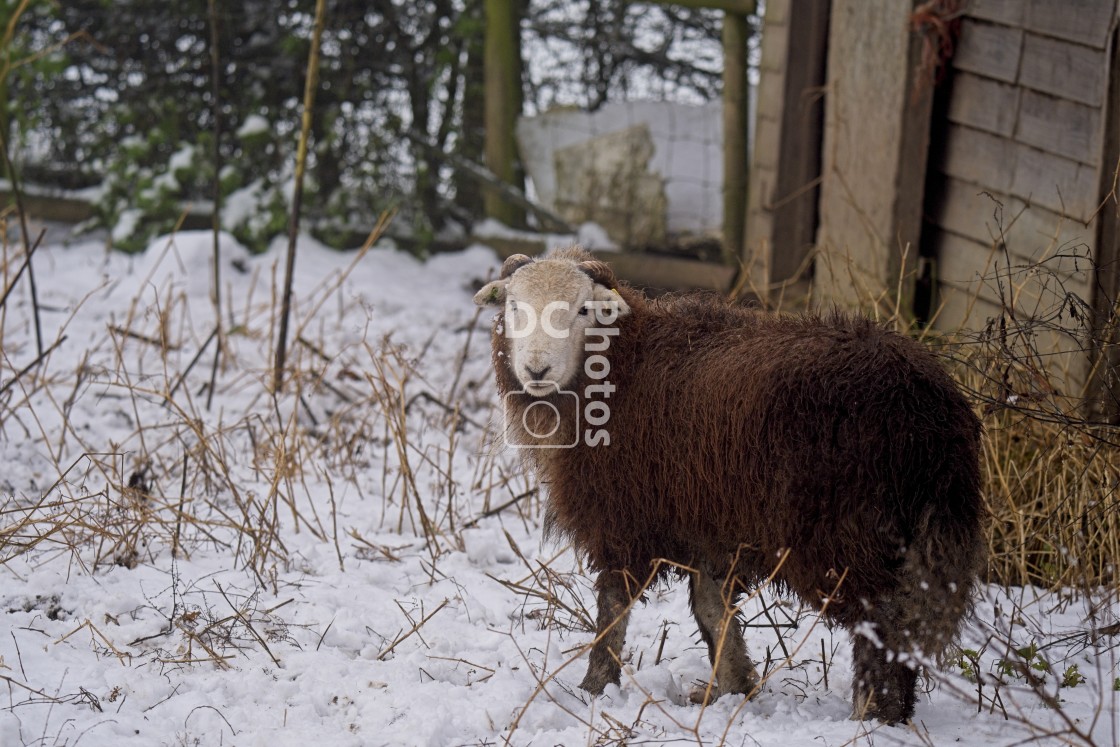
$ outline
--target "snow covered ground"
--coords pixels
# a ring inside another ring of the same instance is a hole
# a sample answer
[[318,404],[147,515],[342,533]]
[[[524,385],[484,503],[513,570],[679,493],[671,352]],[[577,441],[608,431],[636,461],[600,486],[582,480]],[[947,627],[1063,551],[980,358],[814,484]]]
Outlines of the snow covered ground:
[[[1116,622],[1116,608],[1069,595],[988,588],[969,628],[962,660],[931,677],[911,728],[849,721],[851,665],[847,634],[830,630],[793,602],[763,594],[746,604],[751,654],[771,672],[764,691],[750,703],[730,695],[704,708],[686,702],[689,688],[709,674],[682,588],[656,589],[632,617],[623,685],[591,700],[574,687],[583,674],[591,586],[570,551],[541,540],[542,505],[534,481],[486,433],[496,399],[488,365],[489,312],[476,313],[471,287],[496,269],[497,258],[483,246],[421,262],[389,248],[339,254],[304,238],[299,248],[288,388],[273,396],[270,376],[283,270],[283,246],[253,257],[226,236],[222,244],[222,354],[208,406],[215,349],[210,233],[184,233],[157,241],[142,255],[107,254],[97,242],[62,245],[56,229],[34,259],[44,348],[61,341],[40,367],[20,373],[38,354],[26,276],[4,305],[0,388],[0,745],[430,745],[741,744],[752,745],[1119,743],[1116,637],[1089,635],[1094,627]],[[8,247],[4,285],[11,282],[22,255]]]

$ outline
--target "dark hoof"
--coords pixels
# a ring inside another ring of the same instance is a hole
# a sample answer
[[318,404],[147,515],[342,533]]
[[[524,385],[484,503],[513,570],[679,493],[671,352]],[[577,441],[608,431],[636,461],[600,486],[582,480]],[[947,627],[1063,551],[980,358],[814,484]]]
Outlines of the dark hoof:
[[601,695],[608,684],[619,684],[619,679],[615,679],[594,676],[589,672],[578,686],[582,690],[593,696],[597,696]]
[[688,697],[689,701],[694,704],[701,704],[710,703],[714,701],[722,695],[718,687],[714,685],[710,686],[705,684],[695,686],[689,690]]
[[890,726],[905,726],[911,722],[911,715],[904,713],[904,705],[900,703],[887,703],[880,706],[873,697],[868,698],[868,702],[856,704],[850,719],[856,721],[868,721],[875,720]]
[[695,704],[711,703],[723,695],[734,693],[745,695],[749,701],[759,692],[759,679],[757,673],[752,671],[752,676],[747,678],[737,686],[727,689],[721,688],[716,684],[709,685],[705,683],[692,688],[689,692],[689,700]]
[[904,719],[893,718],[888,716],[882,716],[874,714],[869,714],[862,716],[854,712],[850,717],[850,720],[857,721],[869,721],[873,720],[878,721],[884,725],[898,727],[905,727],[911,724],[911,719],[908,718]]

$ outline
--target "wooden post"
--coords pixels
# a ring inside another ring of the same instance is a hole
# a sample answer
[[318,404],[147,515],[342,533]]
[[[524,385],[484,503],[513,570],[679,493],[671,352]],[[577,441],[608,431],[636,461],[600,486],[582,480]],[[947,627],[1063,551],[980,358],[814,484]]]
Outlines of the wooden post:
[[744,16],[754,15],[757,8],[757,0],[651,0],[654,2],[665,5],[672,5],[690,8],[711,9],[719,10]]
[[777,171],[772,192],[772,227],[769,237],[770,248],[768,285],[801,280],[811,265],[808,260],[816,239],[824,120],[824,91],[827,73],[826,63],[831,0],[794,0],[787,11],[786,52],[780,63],[784,71],[780,112],[770,111],[771,117],[779,113],[781,128],[777,151]]
[[[301,132],[297,149],[292,200],[290,211],[288,231],[288,244],[278,337],[275,353],[273,384],[274,391],[279,392],[283,387],[287,351],[286,347],[291,311],[291,301],[304,181],[315,99],[318,86],[321,39],[324,30],[326,4],[325,0],[316,0],[315,15],[306,74],[301,122]],[[217,319],[219,331],[222,320]]]
[[726,11],[723,22],[722,37],[724,60],[723,93],[724,182],[723,187],[723,258],[725,263],[732,264],[741,256],[744,247],[748,160],[747,136],[749,117],[749,104],[747,70],[747,46],[750,33],[750,26],[746,15]]
[[1111,54],[1109,83],[1102,109],[1106,118],[1103,128],[1104,144],[1100,169],[1100,194],[1102,200],[1098,215],[1098,226],[1093,335],[1095,345],[1084,416],[1120,424],[1120,344],[1120,305],[1118,301],[1120,290],[1120,197],[1117,193],[1117,180],[1120,167],[1120,60],[1120,31],[1114,31],[1110,44]]
[[[487,168],[503,182],[514,184],[516,176],[514,127],[520,107],[520,95],[519,28],[513,0],[485,0],[485,38],[484,61],[485,101],[485,133],[484,154]],[[500,191],[487,187],[484,191],[484,207],[486,215],[508,225],[517,225],[522,219],[520,211],[503,197]]]

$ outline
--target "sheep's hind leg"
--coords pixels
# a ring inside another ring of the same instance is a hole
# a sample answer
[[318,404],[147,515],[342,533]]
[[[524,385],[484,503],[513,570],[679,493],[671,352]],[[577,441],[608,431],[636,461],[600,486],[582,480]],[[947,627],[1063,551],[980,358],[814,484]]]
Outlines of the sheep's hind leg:
[[897,614],[892,603],[888,600],[874,604],[874,632],[877,640],[872,640],[859,632],[853,631],[853,659],[854,667],[852,720],[876,719],[887,724],[897,724],[909,721],[914,713],[916,701],[917,670],[911,664],[899,660],[895,647],[906,639],[896,627]]
[[747,653],[741,622],[733,606],[733,600],[725,599],[721,586],[707,573],[694,573],[690,578],[690,601],[702,638],[707,645],[716,681],[710,688],[696,688],[690,694],[690,699],[697,703],[712,700],[726,693],[741,693],[752,696],[759,685],[759,676]]
[[630,599],[623,574],[619,572],[602,572],[597,579],[597,605],[596,638],[590,654],[588,670],[579,687],[592,695],[600,695],[608,683],[620,684],[621,657],[629,615]]

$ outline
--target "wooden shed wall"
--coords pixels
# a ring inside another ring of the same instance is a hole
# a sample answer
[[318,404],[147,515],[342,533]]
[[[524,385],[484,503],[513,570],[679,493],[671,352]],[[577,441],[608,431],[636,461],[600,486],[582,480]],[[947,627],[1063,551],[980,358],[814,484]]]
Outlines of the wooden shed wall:
[[[1092,260],[1098,259],[1098,215],[1105,169],[1110,175],[1116,164],[1103,164],[1105,129],[1110,126],[1107,102],[1109,64],[1118,6],[1117,0],[972,0],[967,9],[955,55],[946,119],[933,145],[926,199],[927,226],[922,250],[936,262],[935,326],[949,331],[962,327],[980,329],[1011,305],[1017,314],[1049,319],[1076,298],[1092,304],[1095,278]],[[1050,334],[1036,341],[1041,354],[1086,348],[1084,336],[1076,333],[1077,322],[1064,314],[1072,334]],[[1087,356],[1065,356],[1065,367],[1075,360],[1064,389],[1070,394],[1086,381]]]
[[908,29],[916,3],[909,0],[833,0],[828,39],[827,81],[818,228],[814,266],[813,295],[822,302],[861,305],[876,301],[888,305],[895,295],[903,307],[909,303],[919,238],[927,159],[931,96],[928,88],[916,91],[914,84],[920,45]]

